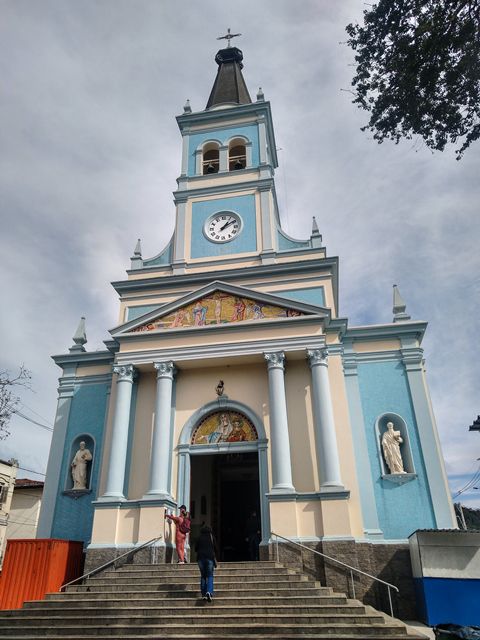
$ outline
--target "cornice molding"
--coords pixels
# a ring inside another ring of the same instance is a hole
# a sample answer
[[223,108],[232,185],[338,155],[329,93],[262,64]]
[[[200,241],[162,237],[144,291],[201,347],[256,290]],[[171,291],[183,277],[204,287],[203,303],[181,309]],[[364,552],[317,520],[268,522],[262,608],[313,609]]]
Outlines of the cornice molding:
[[[142,289],[169,288],[174,288],[184,284],[190,286],[197,284],[208,283],[214,280],[231,280],[282,274],[306,273],[328,268],[332,269],[332,279],[335,283],[338,277],[338,257],[328,257],[324,258],[314,258],[300,262],[292,263],[279,263],[267,265],[259,265],[244,267],[241,271],[237,268],[225,269],[220,268],[215,271],[177,274],[132,280],[113,281],[110,285],[120,294],[130,291],[137,291]],[[128,271],[127,273],[137,274],[150,271],[147,269]],[[204,263],[191,263],[190,267],[203,266]],[[318,253],[318,249],[314,250],[313,251]],[[158,271],[161,269],[153,269]]]
[[312,347],[312,342],[321,343],[320,335],[302,337],[256,341],[246,341],[239,343],[226,342],[219,345],[197,345],[189,347],[183,347],[172,349],[164,349],[160,348],[133,352],[119,353],[117,357],[118,363],[127,362],[138,366],[142,364],[150,364],[156,361],[172,360],[178,366],[181,362],[241,356],[259,356],[259,362],[264,353],[281,351],[285,353],[294,352],[304,354],[306,349]]

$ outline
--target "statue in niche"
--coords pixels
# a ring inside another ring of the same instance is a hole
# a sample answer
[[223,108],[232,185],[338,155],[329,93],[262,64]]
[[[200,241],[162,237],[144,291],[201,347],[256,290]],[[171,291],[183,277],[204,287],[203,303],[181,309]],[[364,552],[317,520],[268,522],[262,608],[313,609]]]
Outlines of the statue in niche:
[[71,473],[73,481],[73,490],[83,490],[87,489],[87,465],[92,459],[92,454],[86,447],[86,443],[82,440],[79,446],[80,448],[76,453],[71,464]]
[[385,460],[391,474],[401,474],[406,473],[404,469],[402,457],[400,449],[400,445],[403,441],[400,431],[395,431],[393,422],[387,422],[387,428],[382,437],[382,447]]

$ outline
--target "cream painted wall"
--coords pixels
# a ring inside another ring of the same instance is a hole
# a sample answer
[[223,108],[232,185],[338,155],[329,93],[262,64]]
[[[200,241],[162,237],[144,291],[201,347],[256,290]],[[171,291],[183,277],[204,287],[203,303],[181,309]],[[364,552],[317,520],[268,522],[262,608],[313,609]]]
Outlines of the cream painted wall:
[[110,374],[112,373],[112,369],[110,365],[85,366],[79,365],[78,364],[75,375],[78,377],[84,377],[89,376]]
[[14,488],[6,534],[6,539],[28,539],[35,538],[43,491],[43,487],[18,487]]
[[285,373],[287,408],[291,453],[293,483],[296,490],[300,492],[307,492],[317,490],[319,486],[313,422],[313,417],[310,390],[311,375],[306,359],[302,361],[290,361],[287,354]]
[[398,350],[402,347],[399,339],[392,339],[390,340],[383,340],[355,341],[353,344],[353,350],[358,353],[371,352],[377,352],[393,350]]
[[137,334],[134,339],[120,338],[120,353],[164,349],[175,349],[189,347],[229,344],[236,343],[261,341],[286,338],[312,336],[312,338],[322,335],[321,319],[315,318],[307,322],[302,318],[287,318],[278,320],[275,327],[268,321],[258,320],[238,323],[234,326],[230,325],[195,327],[184,329],[180,331],[167,329]]
[[131,458],[128,499],[140,499],[148,490],[149,474],[149,466],[153,428],[156,386],[156,373],[152,368],[151,372],[142,372],[139,377],[136,405],[134,434]]
[[348,503],[352,528],[354,535],[363,536],[363,528],[359,489],[356,471],[355,455],[346,392],[342,360],[341,356],[329,356],[329,363],[328,367],[333,409],[340,463],[341,478],[346,489],[350,490],[350,499]]

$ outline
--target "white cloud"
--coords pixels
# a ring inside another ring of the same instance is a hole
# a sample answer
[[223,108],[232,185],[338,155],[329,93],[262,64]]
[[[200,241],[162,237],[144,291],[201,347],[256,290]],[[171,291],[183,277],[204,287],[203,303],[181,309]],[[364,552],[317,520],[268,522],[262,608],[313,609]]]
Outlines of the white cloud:
[[[236,2],[177,3],[172,0],[124,0],[45,2],[18,0],[3,3],[0,30],[1,123],[0,194],[2,225],[2,364],[13,369],[22,361],[33,371],[35,394],[26,395],[24,401],[52,422],[55,414],[57,369],[49,355],[67,350],[81,314],[87,316],[88,348],[99,348],[117,319],[117,297],[108,282],[123,278],[137,238],[141,236],[144,256],[154,256],[168,241],[174,226],[173,192],[180,167],[181,139],[174,119],[188,97],[197,111],[205,105],[215,74],[216,37],[229,27],[244,34],[238,41],[245,55],[245,77],[253,96],[260,85],[272,104],[280,162],[277,184],[286,232],[302,237],[310,235],[311,215],[316,215],[329,255],[340,255],[340,310],[353,324],[391,320],[391,284],[398,283],[412,317],[430,321],[425,347],[433,401],[449,474],[464,477],[480,453],[479,435],[466,430],[479,411],[477,386],[479,265],[478,180],[479,146],[471,148],[459,163],[450,151],[436,156],[417,143],[377,145],[359,130],[366,119],[346,92],[352,72],[350,50],[339,42],[346,40],[344,26],[361,15],[362,6],[355,2],[269,0]],[[13,421],[14,436],[0,444],[0,456],[17,455],[25,467],[44,470],[50,435],[18,418]],[[468,503],[480,505],[474,491]]]

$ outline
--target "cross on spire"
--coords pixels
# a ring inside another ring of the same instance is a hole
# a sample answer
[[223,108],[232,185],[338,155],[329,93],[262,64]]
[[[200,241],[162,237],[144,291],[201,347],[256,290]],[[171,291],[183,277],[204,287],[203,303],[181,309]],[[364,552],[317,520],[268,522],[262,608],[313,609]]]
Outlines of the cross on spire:
[[231,29],[229,28],[227,29],[227,33],[225,36],[217,37],[217,40],[226,39],[228,43],[227,46],[228,48],[231,47],[231,42],[230,42],[232,38],[237,37],[242,35],[241,33],[233,34],[231,34]]

